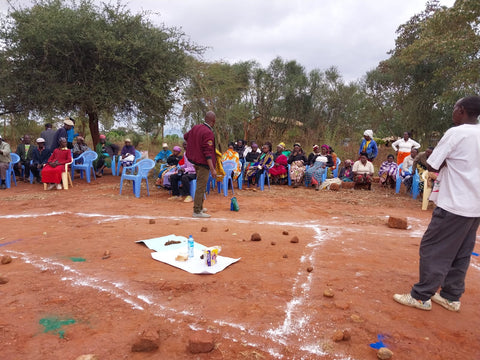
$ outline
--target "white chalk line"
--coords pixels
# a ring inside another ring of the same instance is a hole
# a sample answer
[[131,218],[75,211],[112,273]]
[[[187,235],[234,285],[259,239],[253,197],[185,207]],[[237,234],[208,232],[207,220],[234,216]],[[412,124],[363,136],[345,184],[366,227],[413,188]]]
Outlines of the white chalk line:
[[[308,274],[306,280],[301,284],[300,277],[300,271],[294,281],[292,292],[293,298],[286,306],[284,323],[275,329],[268,329],[265,335],[249,329],[247,331],[244,325],[234,324],[219,320],[215,321],[218,325],[235,329],[253,336],[262,336],[284,346],[291,335],[300,336],[299,331],[304,333],[310,319],[307,315],[296,316],[300,307],[304,304],[312,283],[312,275]],[[255,223],[265,225],[285,226],[309,228],[316,232],[315,240],[305,247],[313,249],[307,260],[313,265],[316,251],[325,239],[318,221],[296,222],[261,221],[253,220],[210,218],[209,221],[245,223]],[[94,218],[102,218],[98,222],[115,221],[127,219],[149,219],[153,218],[169,220],[180,220],[184,219],[205,221],[198,219],[193,219],[189,217],[166,217],[138,215],[131,216],[123,215],[109,215],[93,213],[52,212],[44,214],[25,214],[0,216],[0,219],[20,218],[50,216],[69,214],[81,217]],[[132,294],[119,282],[114,286],[132,297],[141,300],[144,304],[140,304],[135,300],[123,298],[119,293],[110,292],[116,297],[131,305],[133,309],[144,310],[145,304],[159,308],[160,312],[154,315],[165,317],[166,311],[179,315],[175,309],[168,309],[161,305],[155,304],[146,296]],[[101,291],[110,291],[95,284],[99,282],[107,281],[96,279],[92,282],[86,281],[82,275],[83,280],[79,281],[72,278],[65,277],[61,280],[67,280],[78,286],[88,286]],[[333,354],[325,353],[317,343],[312,345],[301,344],[299,348],[307,353],[324,356],[337,356]],[[269,348],[266,351],[277,358],[283,357],[274,349]],[[328,224],[328,227],[344,231],[349,228]],[[61,265],[65,271],[72,271],[70,267],[56,262],[56,265]],[[303,335],[303,340],[312,340],[311,336]],[[225,338],[229,338],[233,341],[236,337],[225,334]],[[195,315],[184,311],[183,316],[193,316]],[[257,348],[261,347],[253,343],[245,343]],[[475,269],[480,270],[479,265],[471,264]],[[305,262],[306,258],[302,255],[301,262]],[[385,234],[386,230],[379,233]],[[342,357],[341,359],[352,359]],[[173,322],[176,320],[168,319]]]
[[[24,253],[12,251],[7,251],[14,255],[21,257],[23,261],[41,269],[48,269],[50,264],[54,271],[60,269],[76,276],[64,276],[60,280],[70,282],[72,285],[89,287],[101,292],[107,292],[128,304],[134,309],[139,310],[145,310],[145,303],[151,307],[160,307],[160,312],[154,314],[157,316],[166,316],[165,311],[178,315],[178,312],[174,309],[168,309],[163,306],[156,304],[152,306],[153,302],[146,295],[137,295],[133,294],[121,283],[109,283],[104,279],[97,279],[93,277],[87,277],[78,271],[53,259],[37,257]],[[248,334],[255,338],[259,336],[269,340],[273,340],[281,345],[285,342],[282,339],[274,340],[269,332],[263,334],[239,324],[234,324],[219,320],[213,321],[221,326],[226,326]],[[319,234],[322,231],[315,226],[311,225],[312,221],[301,223],[266,221],[256,221],[257,223],[281,226],[305,227],[316,229]],[[153,218],[149,216],[135,216],[111,215],[79,213],[70,213],[73,215],[87,217],[105,217],[112,218],[116,220],[127,218]],[[30,217],[63,215],[69,212],[52,212],[45,214],[31,214]],[[270,348],[265,351],[277,358],[281,358],[281,354],[276,349]],[[307,279],[308,286],[305,283],[300,286],[304,294],[310,289],[311,275]],[[9,215],[0,217],[1,218],[24,218],[30,216],[27,214],[21,214],[21,216]],[[293,309],[290,305],[287,309],[287,315],[292,322]],[[305,319],[293,323],[299,323],[301,327],[305,326]],[[262,347],[249,341],[248,344],[257,348]],[[246,223],[250,221],[242,220],[235,220],[235,222]],[[219,219],[217,220],[231,222],[233,219]],[[195,315],[190,313],[186,313],[182,315],[193,316]],[[175,217],[168,217],[168,219],[178,219]],[[295,305],[295,301],[290,303]],[[289,335],[293,332],[288,331]]]

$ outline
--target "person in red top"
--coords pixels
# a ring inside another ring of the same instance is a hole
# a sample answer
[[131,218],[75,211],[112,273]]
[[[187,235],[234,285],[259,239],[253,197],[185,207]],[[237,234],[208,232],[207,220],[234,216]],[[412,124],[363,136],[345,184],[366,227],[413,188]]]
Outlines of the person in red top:
[[62,189],[61,180],[61,176],[65,169],[65,164],[71,162],[72,163],[71,150],[67,148],[67,142],[66,138],[59,138],[59,147],[55,149],[45,165],[41,173],[43,183],[51,183],[47,190],[51,190],[55,188]]
[[194,201],[193,213],[193,217],[204,218],[209,218],[210,216],[203,207],[203,203],[206,186],[210,172],[212,177],[216,179],[215,160],[215,142],[213,128],[217,117],[213,111],[206,112],[204,123],[193,126],[191,130],[186,133],[184,137],[188,144],[186,152],[186,155],[190,162],[194,164],[195,169],[197,176],[197,184]]

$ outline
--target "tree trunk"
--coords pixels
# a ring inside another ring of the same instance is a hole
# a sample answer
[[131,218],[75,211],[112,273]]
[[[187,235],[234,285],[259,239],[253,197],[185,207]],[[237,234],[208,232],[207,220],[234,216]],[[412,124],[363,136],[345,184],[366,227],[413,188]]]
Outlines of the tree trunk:
[[90,132],[93,142],[93,148],[95,149],[97,144],[99,143],[99,131],[98,114],[95,112],[87,112],[88,117],[89,121],[89,126]]

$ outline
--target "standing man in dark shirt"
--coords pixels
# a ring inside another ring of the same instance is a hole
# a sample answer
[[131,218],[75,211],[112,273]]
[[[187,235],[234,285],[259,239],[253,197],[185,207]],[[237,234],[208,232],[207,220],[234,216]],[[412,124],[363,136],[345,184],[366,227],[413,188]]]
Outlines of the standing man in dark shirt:
[[55,135],[50,150],[53,153],[54,150],[59,147],[59,142],[60,138],[64,138],[67,139],[67,131],[71,129],[74,125],[73,121],[69,119],[65,119],[64,122],[64,126],[59,129],[55,132]]
[[204,218],[209,218],[210,216],[203,207],[204,195],[209,175],[211,173],[212,178],[216,179],[215,158],[215,142],[213,128],[217,117],[213,111],[206,112],[204,123],[195,126],[183,136],[187,143],[186,155],[190,162],[194,164],[195,169],[197,176],[197,184],[194,201],[193,217]]
[[47,123],[46,125],[45,123],[45,130],[41,132],[40,137],[41,138],[45,140],[45,148],[48,149],[55,148],[54,143],[53,145],[55,135],[55,131],[53,130],[52,125],[51,123]]

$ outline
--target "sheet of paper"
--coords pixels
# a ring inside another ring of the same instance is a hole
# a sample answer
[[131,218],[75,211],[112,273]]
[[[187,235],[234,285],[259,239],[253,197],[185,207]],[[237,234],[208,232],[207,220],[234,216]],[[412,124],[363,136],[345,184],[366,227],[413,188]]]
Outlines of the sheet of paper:
[[[173,234],[152,239],[136,241],[137,244],[142,242],[149,248],[156,251],[151,254],[152,258],[183,270],[193,274],[214,274],[220,272],[230,265],[240,260],[222,256],[217,256],[217,263],[210,267],[206,265],[205,259],[199,258],[207,247],[199,243],[195,242],[194,247],[194,257],[185,261],[179,261],[175,260],[178,254],[187,254],[187,238],[182,236],[181,237]],[[164,246],[167,241],[181,241],[180,243]]]

